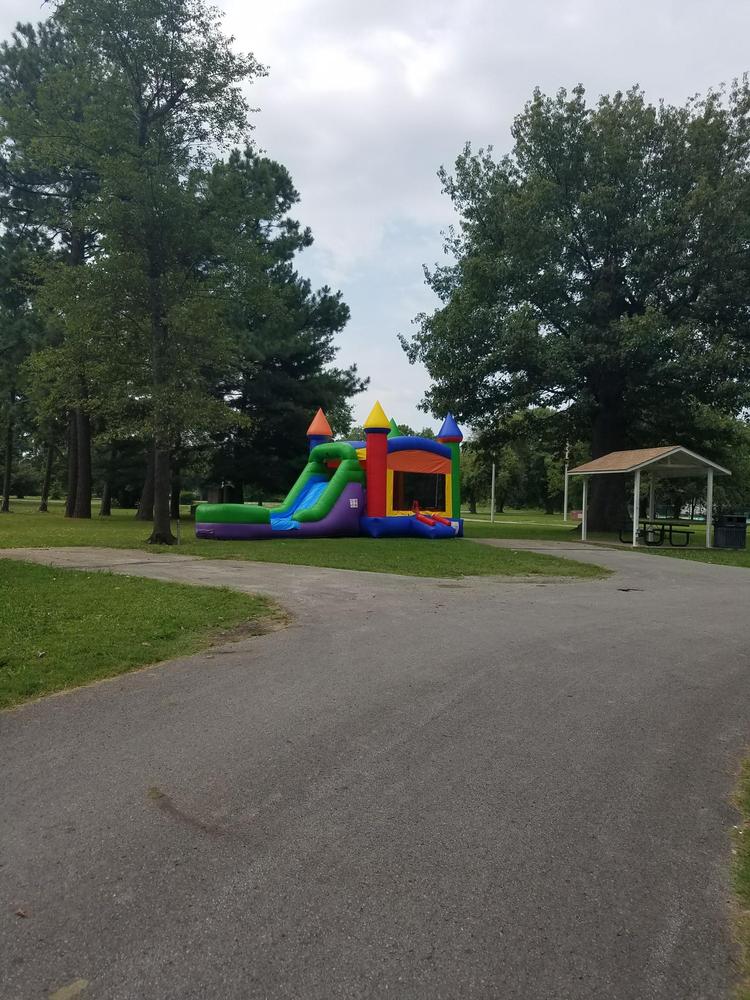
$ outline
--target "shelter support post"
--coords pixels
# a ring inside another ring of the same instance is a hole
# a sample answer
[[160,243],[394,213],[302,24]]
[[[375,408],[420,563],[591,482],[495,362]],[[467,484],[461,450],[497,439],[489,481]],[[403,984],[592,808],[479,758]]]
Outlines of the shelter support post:
[[587,540],[587,529],[588,507],[588,491],[589,477],[584,475],[583,480],[582,509],[582,517],[581,538],[582,542]]
[[653,472],[650,474],[649,491],[648,516],[650,520],[653,520],[655,516],[655,492],[656,478]]
[[632,524],[632,544],[635,548],[638,543],[639,517],[640,511],[640,482],[641,478],[640,469],[637,469],[634,475],[633,509]]
[[712,535],[713,493],[713,484],[714,470],[709,468],[707,471],[706,510],[706,548],[711,548],[712,544],[711,533]]

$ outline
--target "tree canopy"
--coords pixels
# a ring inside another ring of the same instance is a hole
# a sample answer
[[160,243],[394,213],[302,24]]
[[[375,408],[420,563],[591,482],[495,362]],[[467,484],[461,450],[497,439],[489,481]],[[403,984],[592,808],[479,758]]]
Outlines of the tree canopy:
[[[170,515],[180,491],[180,475],[194,459],[204,473],[253,483],[253,463],[273,465],[274,445],[260,428],[298,429],[320,403],[347,416],[347,399],[365,386],[354,369],[336,369],[334,338],[350,315],[339,293],[325,287],[317,291],[296,271],[296,256],[312,243],[312,235],[288,214],[299,198],[286,168],[254,150],[246,86],[266,71],[251,54],[239,54],[223,30],[221,11],[202,0],[55,0],[49,20],[37,26],[21,25],[0,51],[0,226],[10,234],[25,226],[46,253],[36,254],[33,287],[14,279],[0,307],[14,312],[14,328],[5,322],[3,338],[29,325],[25,311],[42,332],[31,345],[25,336],[6,357],[0,379],[0,414],[7,429],[6,455],[15,454],[14,417],[22,384],[51,469],[55,450],[67,450],[68,514],[89,517],[93,476],[103,476],[103,496],[141,494],[139,517],[155,521],[150,541],[171,543]],[[7,238],[0,246],[0,273],[17,274]],[[132,470],[140,453],[143,475],[134,488]],[[129,481],[112,481],[125,463]]]
[[[433,314],[419,316],[416,335],[402,341],[411,360],[424,362],[433,381],[425,404],[436,413],[449,409],[481,430],[530,407],[546,406],[558,414],[560,448],[565,439],[589,441],[592,458],[620,448],[676,443],[727,457],[727,417],[738,417],[750,401],[750,312],[748,308],[750,219],[750,88],[744,79],[731,87],[689,100],[684,107],[649,103],[638,87],[588,103],[583,86],[548,97],[538,90],[512,125],[513,150],[498,159],[491,150],[465,148],[451,173],[442,168],[439,175],[461,221],[447,232],[445,248],[452,261],[427,272],[427,280],[442,302]],[[616,476],[594,483],[591,527],[611,528],[619,517]]]

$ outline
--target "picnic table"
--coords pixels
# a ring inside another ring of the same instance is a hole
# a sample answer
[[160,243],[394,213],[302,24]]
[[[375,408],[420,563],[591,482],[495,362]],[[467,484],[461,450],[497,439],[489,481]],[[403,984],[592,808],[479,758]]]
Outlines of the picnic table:
[[[689,544],[691,535],[695,533],[690,521],[680,520],[669,520],[654,518],[639,518],[638,537],[648,546],[662,546],[666,538],[672,547],[685,547]],[[620,542],[626,543],[632,539],[632,520],[619,531]],[[684,539],[676,542],[676,538]],[[628,536],[623,538],[623,533]]]

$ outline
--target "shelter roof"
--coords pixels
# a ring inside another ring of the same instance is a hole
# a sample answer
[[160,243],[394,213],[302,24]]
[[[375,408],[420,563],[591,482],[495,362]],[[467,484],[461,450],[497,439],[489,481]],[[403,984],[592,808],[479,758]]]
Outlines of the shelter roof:
[[673,478],[701,475],[711,468],[720,474],[732,475],[729,470],[681,446],[672,445],[652,448],[611,452],[601,457],[570,470],[570,475],[627,474],[646,468],[662,477]]

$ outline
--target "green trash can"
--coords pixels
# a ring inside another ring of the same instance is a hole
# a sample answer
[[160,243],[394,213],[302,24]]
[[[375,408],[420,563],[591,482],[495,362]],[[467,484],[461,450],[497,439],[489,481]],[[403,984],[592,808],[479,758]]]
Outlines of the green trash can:
[[746,549],[747,523],[745,515],[732,514],[720,515],[716,520],[714,530],[714,548]]

